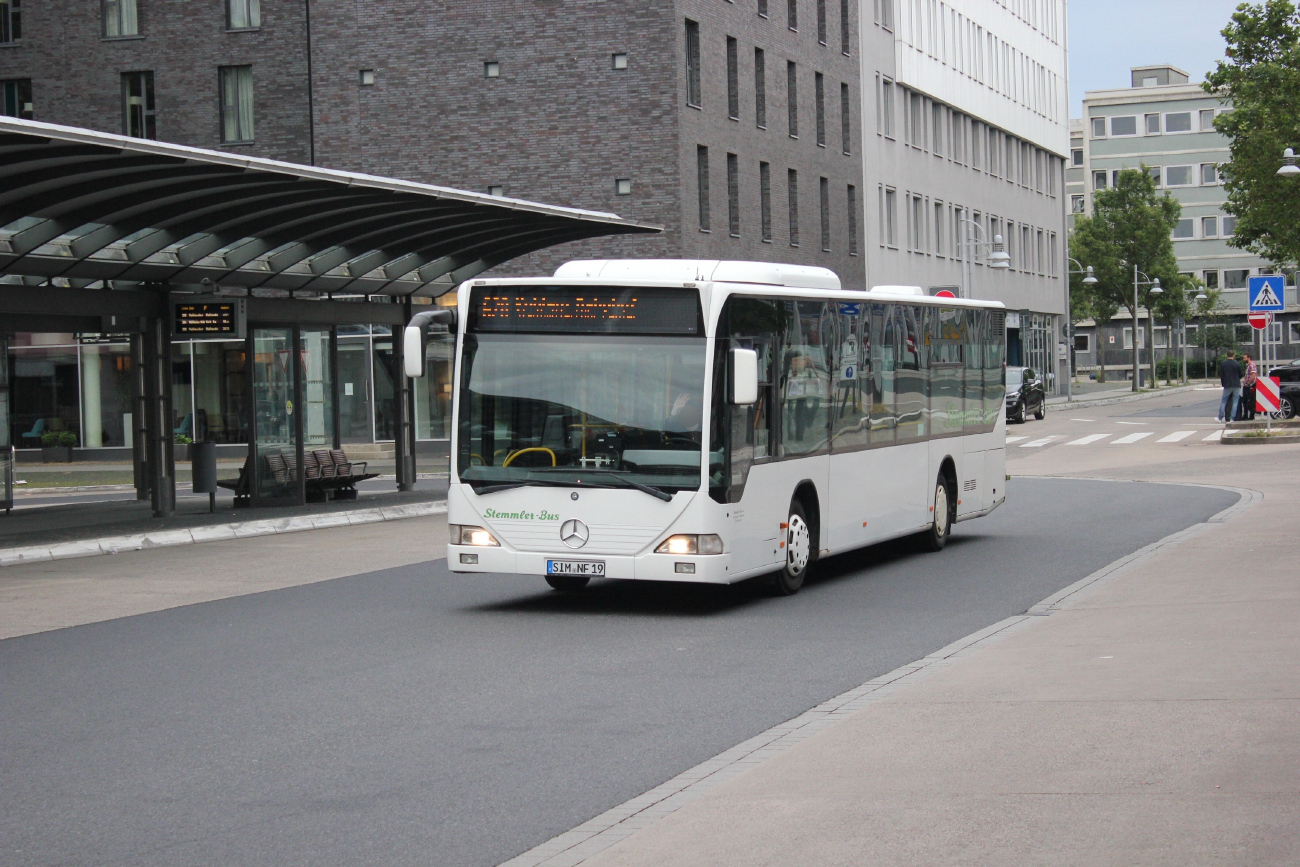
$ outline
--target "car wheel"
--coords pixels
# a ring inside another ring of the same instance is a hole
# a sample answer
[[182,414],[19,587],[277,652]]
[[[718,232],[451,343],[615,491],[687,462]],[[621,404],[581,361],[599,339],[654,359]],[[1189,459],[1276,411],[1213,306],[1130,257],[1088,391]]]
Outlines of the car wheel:
[[784,539],[786,556],[783,568],[777,573],[774,584],[775,595],[787,596],[797,593],[803,585],[813,558],[813,542],[811,530],[803,505],[798,499],[793,499],[790,505]]
[[567,593],[577,592],[585,588],[590,580],[590,576],[560,575],[548,575],[544,577],[548,584],[556,590]]
[[931,527],[919,534],[922,549],[929,552],[937,552],[943,549],[951,532],[952,514],[954,502],[948,482],[942,474],[938,477],[935,490],[933,508],[934,519]]
[[1045,398],[1039,401],[1039,403],[1034,415],[1035,419],[1042,421],[1045,417]]
[[1297,410],[1296,406],[1289,397],[1281,397],[1279,405],[1279,414],[1282,419],[1292,419],[1296,417]]

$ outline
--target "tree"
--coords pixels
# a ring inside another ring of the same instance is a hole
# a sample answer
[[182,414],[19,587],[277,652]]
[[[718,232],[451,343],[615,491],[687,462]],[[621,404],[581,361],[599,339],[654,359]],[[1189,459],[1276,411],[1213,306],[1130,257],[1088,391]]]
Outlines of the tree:
[[[1189,312],[1187,290],[1196,286],[1192,278],[1179,272],[1171,238],[1181,213],[1181,205],[1168,194],[1157,196],[1154,180],[1147,168],[1120,170],[1113,187],[1094,194],[1092,215],[1078,218],[1071,239],[1071,254],[1080,262],[1093,267],[1098,283],[1085,287],[1080,280],[1072,285],[1072,292],[1083,296],[1080,302],[1099,323],[1107,322],[1121,309],[1128,310],[1134,323],[1138,325],[1138,311],[1134,307],[1134,268],[1162,284],[1163,294],[1152,296],[1150,285],[1139,286],[1138,306],[1151,312],[1147,319],[1147,344],[1150,348],[1151,380],[1155,383],[1154,319],[1158,317],[1167,322]],[[1134,342],[1139,339],[1135,327]]]
[[1296,219],[1300,188],[1293,179],[1276,176],[1285,147],[1300,148],[1300,13],[1290,0],[1268,0],[1260,4],[1241,4],[1222,33],[1227,42],[1226,59],[1219,61],[1202,86],[1232,108],[1215,118],[1215,128],[1230,139],[1230,161],[1222,166],[1227,196],[1225,209],[1239,219],[1230,245],[1254,253],[1281,267],[1300,262],[1300,220]]

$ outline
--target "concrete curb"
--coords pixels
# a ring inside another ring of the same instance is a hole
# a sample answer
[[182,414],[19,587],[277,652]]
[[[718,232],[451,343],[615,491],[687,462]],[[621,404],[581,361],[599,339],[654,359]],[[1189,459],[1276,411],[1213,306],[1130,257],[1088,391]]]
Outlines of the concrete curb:
[[418,503],[330,513],[202,526],[198,527],[57,543],[53,545],[0,549],[0,567],[29,563],[69,559],[147,549],[297,532],[445,514],[447,510],[446,501]]
[[503,867],[572,867],[695,800],[719,784],[772,757],[829,726],[1017,629],[1069,606],[1163,548],[1184,541],[1212,525],[1228,521],[1264,497],[1258,491],[1220,486],[1165,483],[1172,485],[1213,488],[1239,493],[1240,501],[1203,522],[1174,533],[1112,563],[1044,599],[1024,613],[986,627],[916,661],[864,683],[715,756],[660,785],[577,826],[499,865]]
[[1226,434],[1218,441],[1223,445],[1264,445],[1300,443],[1300,434],[1290,434],[1267,436],[1230,435]]
[[1111,405],[1132,402],[1168,395],[1185,393],[1206,388],[1206,386],[1190,386],[1164,388],[1158,391],[1143,392],[1138,394],[1128,394],[1123,396],[1095,399],[1086,399],[1067,401],[1058,400],[1054,402],[1049,401],[1046,405],[1047,411],[1058,411],[1068,409],[1079,409]]

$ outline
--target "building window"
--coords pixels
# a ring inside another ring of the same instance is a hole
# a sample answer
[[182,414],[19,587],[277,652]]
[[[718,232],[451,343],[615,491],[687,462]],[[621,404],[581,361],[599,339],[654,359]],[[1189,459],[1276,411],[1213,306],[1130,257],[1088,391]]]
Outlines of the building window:
[[1193,166],[1169,166],[1165,168],[1166,182],[1166,186],[1172,187],[1193,185]]
[[1235,290],[1246,289],[1248,285],[1250,273],[1249,269],[1225,269],[1223,273],[1224,277],[1224,289]]
[[858,256],[857,219],[857,205],[856,187],[852,185],[847,185],[847,221],[849,256]]
[[739,120],[739,97],[738,44],[737,39],[727,36],[726,42],[727,79],[728,99],[728,117],[734,120]]
[[500,77],[500,63],[497,61],[484,61],[484,78],[494,79]]
[[1214,120],[1215,112],[1212,108],[1199,111],[1200,131],[1210,132],[1214,131]]
[[831,252],[831,225],[829,180],[823,176],[819,180],[820,202],[820,211],[821,247],[823,252]]
[[376,82],[376,77],[375,70],[371,69],[363,69],[359,71],[359,86],[363,86],[367,87],[374,86]]
[[1071,150],[1071,158],[1072,166],[1077,167],[1082,167],[1084,163],[1083,154],[1083,148],[1075,148]]
[[825,102],[825,90],[824,75],[818,71],[815,75],[815,109],[816,131],[816,142],[818,146],[824,147],[826,143]]
[[877,16],[877,20],[882,28],[891,31],[894,29],[894,23],[893,8],[894,0],[875,0]]
[[1218,220],[1215,216],[1201,217],[1202,233],[1202,237],[1207,238],[1213,238],[1218,235],[1217,227]]
[[1159,113],[1145,114],[1145,127],[1147,135],[1159,135],[1161,132],[1161,117]]
[[625,53],[615,53],[611,55],[612,70],[626,70],[628,67],[628,55]]
[[759,162],[760,180],[761,240],[768,243],[772,242],[771,174],[769,162]]
[[944,239],[945,211],[943,203],[939,201],[934,201],[933,206],[934,245],[933,247],[935,255],[941,257],[945,256]]
[[850,5],[849,0],[841,0],[840,7],[840,30],[841,50],[843,55],[847,56],[851,56],[851,36]]
[[1071,195],[1071,213],[1077,214],[1081,214],[1085,213],[1085,195]]
[[1234,216],[1224,216],[1222,222],[1222,234],[1225,238],[1234,236],[1238,218]]
[[787,176],[789,219],[789,241],[791,247],[799,247],[798,183],[798,175],[796,170],[789,168]]
[[236,66],[220,68],[220,79],[221,85],[220,102],[223,143],[246,143],[254,140],[253,96],[252,66]]
[[897,198],[896,191],[892,189],[885,189],[884,194],[884,201],[882,225],[885,245],[892,248],[897,248]]
[[884,136],[893,139],[895,135],[895,85],[890,79],[882,79],[880,108],[882,123],[880,125]]
[[710,231],[709,171],[708,148],[704,146],[697,146],[697,190],[699,221],[699,227],[701,231]]
[[139,34],[136,0],[103,0],[103,33],[106,38],[134,36]]
[[842,153],[849,156],[852,152],[852,113],[851,94],[849,85],[841,82],[840,93]]
[[1107,188],[1107,176],[1105,170],[1093,171],[1093,186],[1095,190],[1102,190]]
[[1106,138],[1106,119],[1103,117],[1097,117],[1092,119],[1092,137],[1095,139]]
[[487,188],[487,195],[495,197],[504,197],[504,189],[503,185],[489,185]]
[[944,127],[943,120],[943,104],[934,101],[931,106],[931,121],[930,125],[931,135],[931,151],[937,158],[943,155],[943,131]]
[[798,11],[797,0],[787,0],[787,24],[789,29],[793,31],[798,31]]
[[765,54],[762,48],[755,48],[754,57],[755,94],[756,126],[761,129],[767,129],[766,112],[766,79]]
[[767,18],[769,15],[768,0],[757,0],[757,12],[760,17]]
[[227,0],[227,28],[232,30],[255,29],[260,28],[260,0]]
[[1216,185],[1219,181],[1218,173],[1216,164],[1201,164],[1201,183],[1204,185]]
[[1191,112],[1177,112],[1166,114],[1164,120],[1165,133],[1179,133],[1192,131],[1192,117]]
[[798,138],[798,112],[797,89],[797,67],[795,61],[788,61],[787,66],[788,133],[791,138]]
[[1087,334],[1074,334],[1074,351],[1086,353],[1091,352],[1091,335]]
[[1110,118],[1110,135],[1113,137],[1124,137],[1137,135],[1137,120],[1135,116],[1124,116]]
[[737,154],[727,153],[727,162],[728,204],[729,234],[733,237],[740,237],[739,172]]
[[688,106],[701,107],[702,103],[700,40],[699,23],[688,19],[685,22],[685,30],[686,48],[685,52],[686,68],[687,100]]
[[1,82],[3,89],[3,112],[4,116],[30,120],[34,119],[33,111],[32,88],[31,79],[12,79]]
[[138,138],[157,139],[155,116],[154,87],[154,77],[151,71],[122,73],[123,108],[123,131],[125,135]]
[[22,36],[21,27],[21,21],[20,0],[0,0],[0,44],[8,44],[20,41]]
[[917,253],[923,252],[925,221],[924,201],[920,195],[913,195],[909,197],[910,204],[908,217],[909,225],[908,249],[912,252]]
[[827,17],[826,4],[825,0],[816,0],[817,26],[817,32],[818,42],[823,45],[827,45]]
[[629,178],[617,178],[615,181],[615,195],[631,195],[632,191],[632,180]]

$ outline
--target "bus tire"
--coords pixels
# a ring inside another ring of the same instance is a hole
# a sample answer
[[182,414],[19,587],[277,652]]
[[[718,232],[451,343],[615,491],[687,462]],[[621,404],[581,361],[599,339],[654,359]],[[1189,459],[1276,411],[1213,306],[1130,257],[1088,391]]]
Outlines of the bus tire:
[[930,527],[919,535],[922,549],[928,552],[937,552],[943,549],[951,532],[953,499],[949,483],[944,475],[940,474],[936,483],[933,505],[934,520]]
[[784,538],[785,563],[781,570],[776,573],[773,589],[775,594],[781,596],[793,595],[801,589],[812,561],[813,538],[812,533],[803,504],[797,498],[791,501]]
[[562,592],[569,593],[580,591],[586,587],[590,580],[590,576],[564,575],[547,575],[545,578],[546,582],[554,589]]

